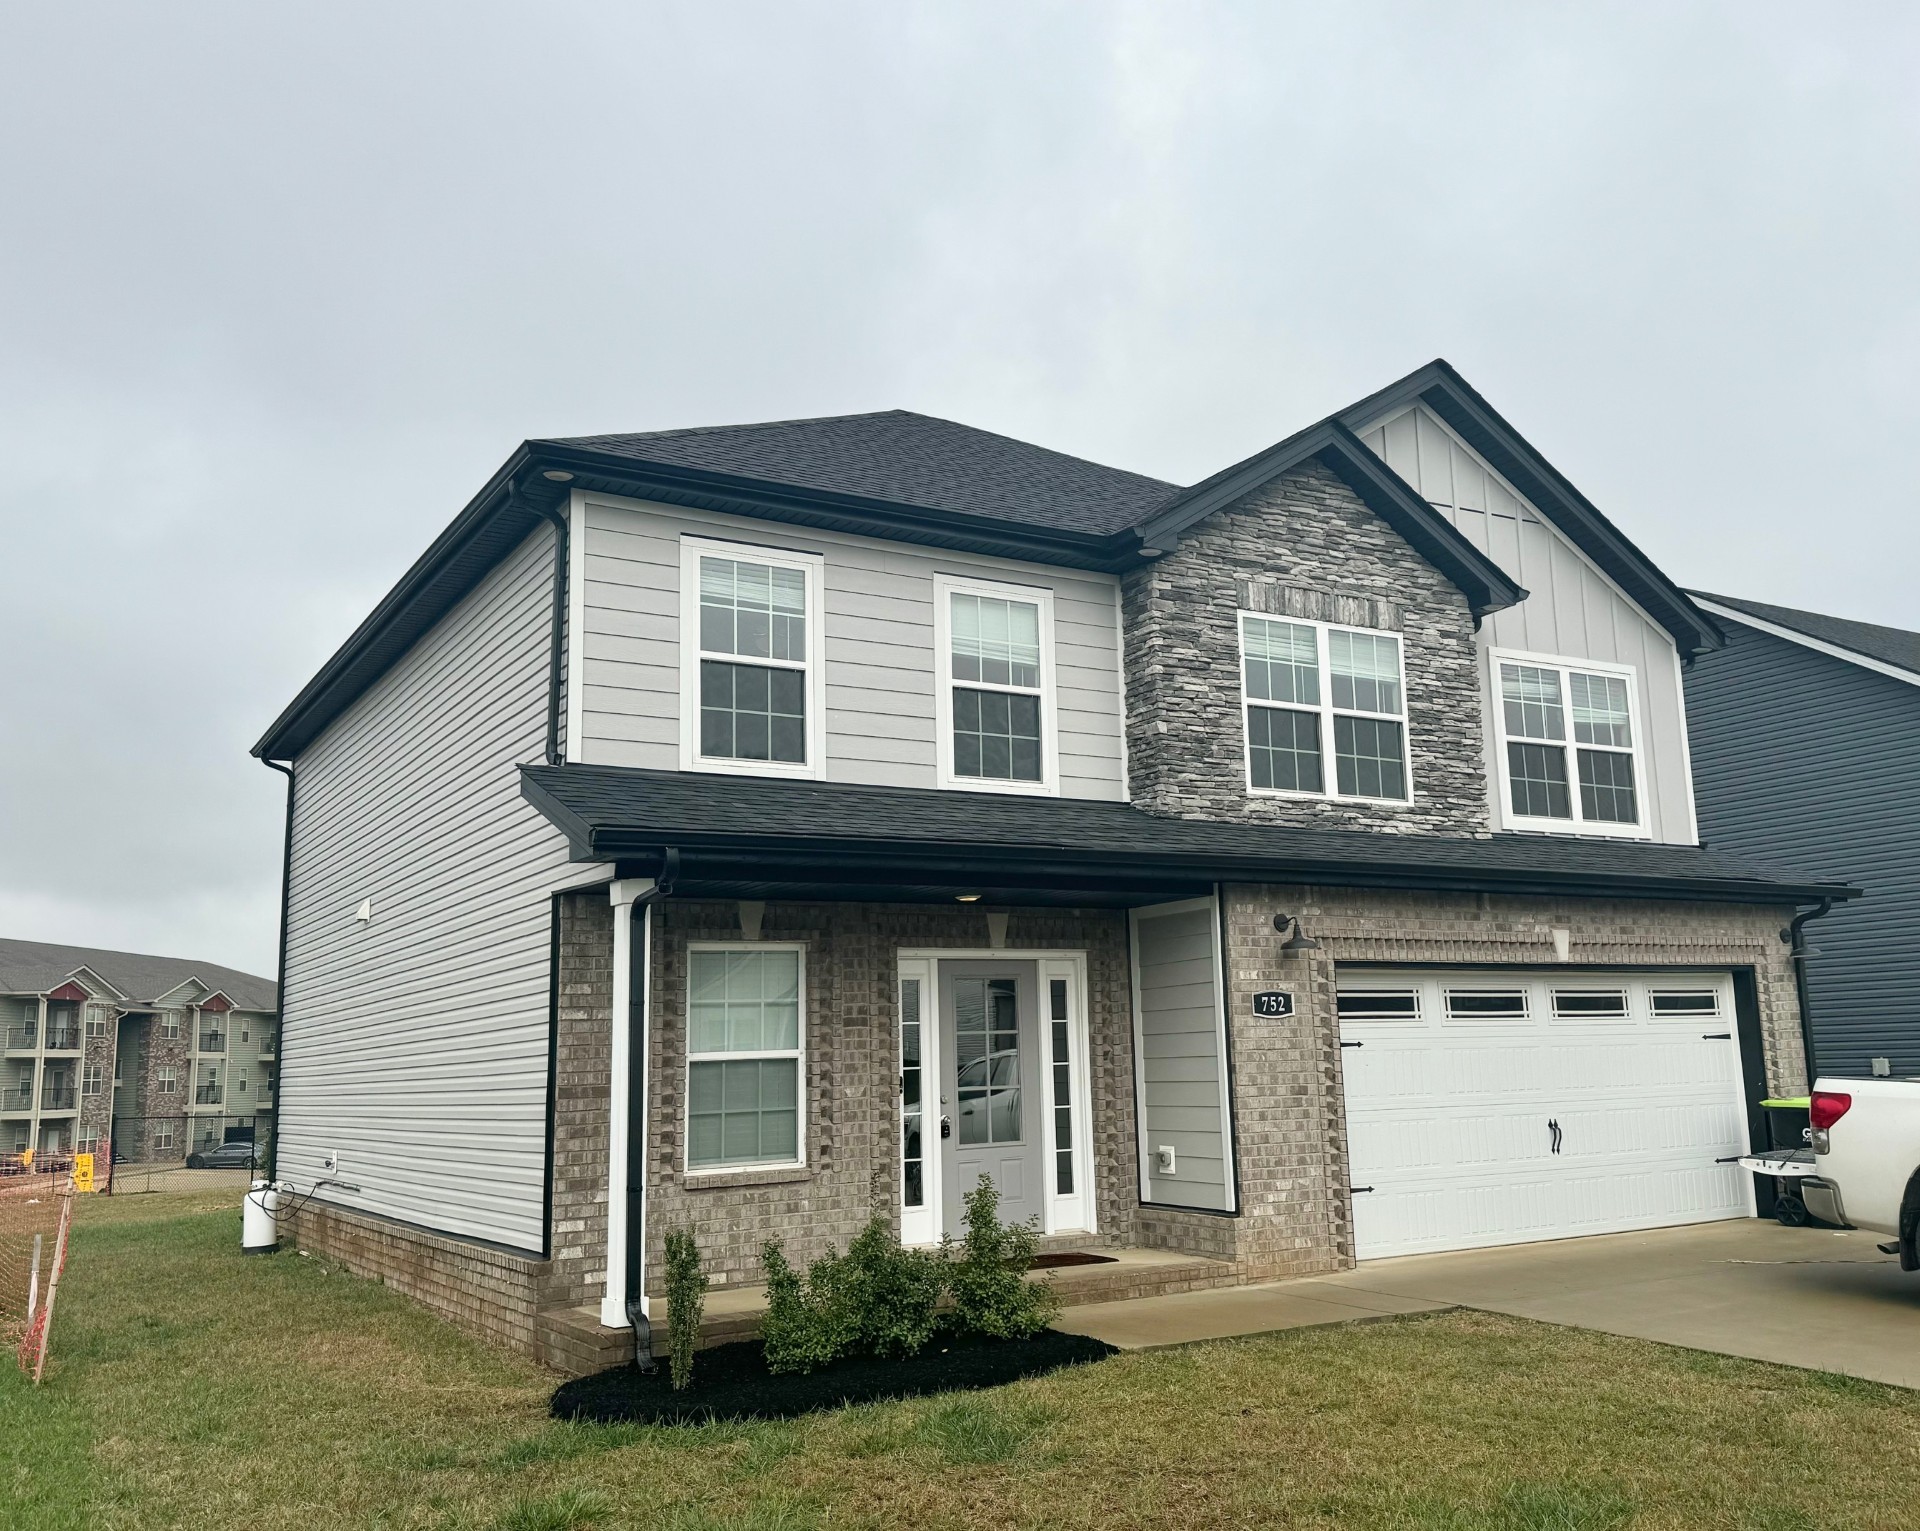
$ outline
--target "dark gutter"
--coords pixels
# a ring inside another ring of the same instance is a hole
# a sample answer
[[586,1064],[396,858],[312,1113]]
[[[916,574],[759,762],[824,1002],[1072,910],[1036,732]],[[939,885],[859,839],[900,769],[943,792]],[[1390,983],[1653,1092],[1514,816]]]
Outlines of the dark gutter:
[[275,1010],[275,1053],[274,1126],[263,1176],[270,1181],[275,1179],[282,1115],[287,1037],[285,1005],[289,928],[291,852],[296,774],[293,763],[264,759],[263,764],[287,778],[283,841],[282,889]]
[[1794,972],[1808,1087],[1810,1091],[1817,1077],[1814,1033],[1811,1019],[1806,964],[1809,957],[1817,954],[1805,945],[1804,928],[1808,923],[1829,913],[1835,900],[1831,897],[1822,896],[1815,908],[1797,913],[1781,933],[1781,937],[1789,946]]

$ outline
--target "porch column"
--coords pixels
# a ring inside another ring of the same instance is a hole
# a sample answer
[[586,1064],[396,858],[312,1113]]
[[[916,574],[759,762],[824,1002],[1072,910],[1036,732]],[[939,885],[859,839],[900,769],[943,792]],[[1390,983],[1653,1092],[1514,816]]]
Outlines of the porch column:
[[[642,1272],[645,1245],[644,1196],[629,1230],[630,1154],[634,1125],[633,1083],[635,1058],[646,1059],[648,964],[640,964],[636,983],[634,902],[655,890],[653,879],[625,879],[613,882],[608,893],[613,909],[612,989],[609,1082],[606,1285],[600,1312],[603,1327],[628,1328],[629,1234],[640,1257],[632,1262],[642,1313],[650,1317]],[[646,958],[649,948],[651,904],[643,904],[639,912],[640,957]],[[642,1088],[638,1111],[639,1144],[647,1142],[647,1089]]]

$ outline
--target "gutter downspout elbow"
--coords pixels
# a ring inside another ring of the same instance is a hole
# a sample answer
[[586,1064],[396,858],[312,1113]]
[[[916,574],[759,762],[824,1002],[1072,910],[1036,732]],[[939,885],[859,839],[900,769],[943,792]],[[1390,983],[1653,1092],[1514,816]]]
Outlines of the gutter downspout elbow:
[[1811,1091],[1818,1077],[1813,1031],[1810,1013],[1806,966],[1808,958],[1815,954],[1805,944],[1804,927],[1813,920],[1825,916],[1831,911],[1834,901],[1831,897],[1823,897],[1815,908],[1798,912],[1780,934],[1790,949],[1790,960],[1793,964],[1805,1063],[1807,1089]]

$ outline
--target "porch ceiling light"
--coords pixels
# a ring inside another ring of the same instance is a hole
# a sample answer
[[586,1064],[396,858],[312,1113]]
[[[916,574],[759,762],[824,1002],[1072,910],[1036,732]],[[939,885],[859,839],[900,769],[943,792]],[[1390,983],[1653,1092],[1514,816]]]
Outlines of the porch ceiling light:
[[1291,954],[1322,949],[1322,944],[1305,934],[1297,917],[1283,913],[1275,915],[1273,923],[1276,931],[1285,934],[1290,928],[1292,933],[1280,946],[1282,956]]
[[575,476],[572,472],[561,470],[543,470],[542,477],[552,482],[559,483],[567,483],[572,481]]
[[970,903],[980,901],[982,894],[975,892],[973,893],[964,893],[956,895],[957,901],[964,903]]

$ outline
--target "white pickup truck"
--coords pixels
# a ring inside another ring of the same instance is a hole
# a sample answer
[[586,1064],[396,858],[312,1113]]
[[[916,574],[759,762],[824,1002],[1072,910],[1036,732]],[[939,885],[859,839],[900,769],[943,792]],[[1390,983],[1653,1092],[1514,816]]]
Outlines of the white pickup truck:
[[1799,1179],[1796,1187],[1808,1210],[1824,1221],[1894,1235],[1881,1249],[1899,1254],[1902,1270],[1920,1270],[1920,1080],[1885,1078],[1821,1078],[1810,1097],[1810,1140],[1814,1155],[1814,1173]]

